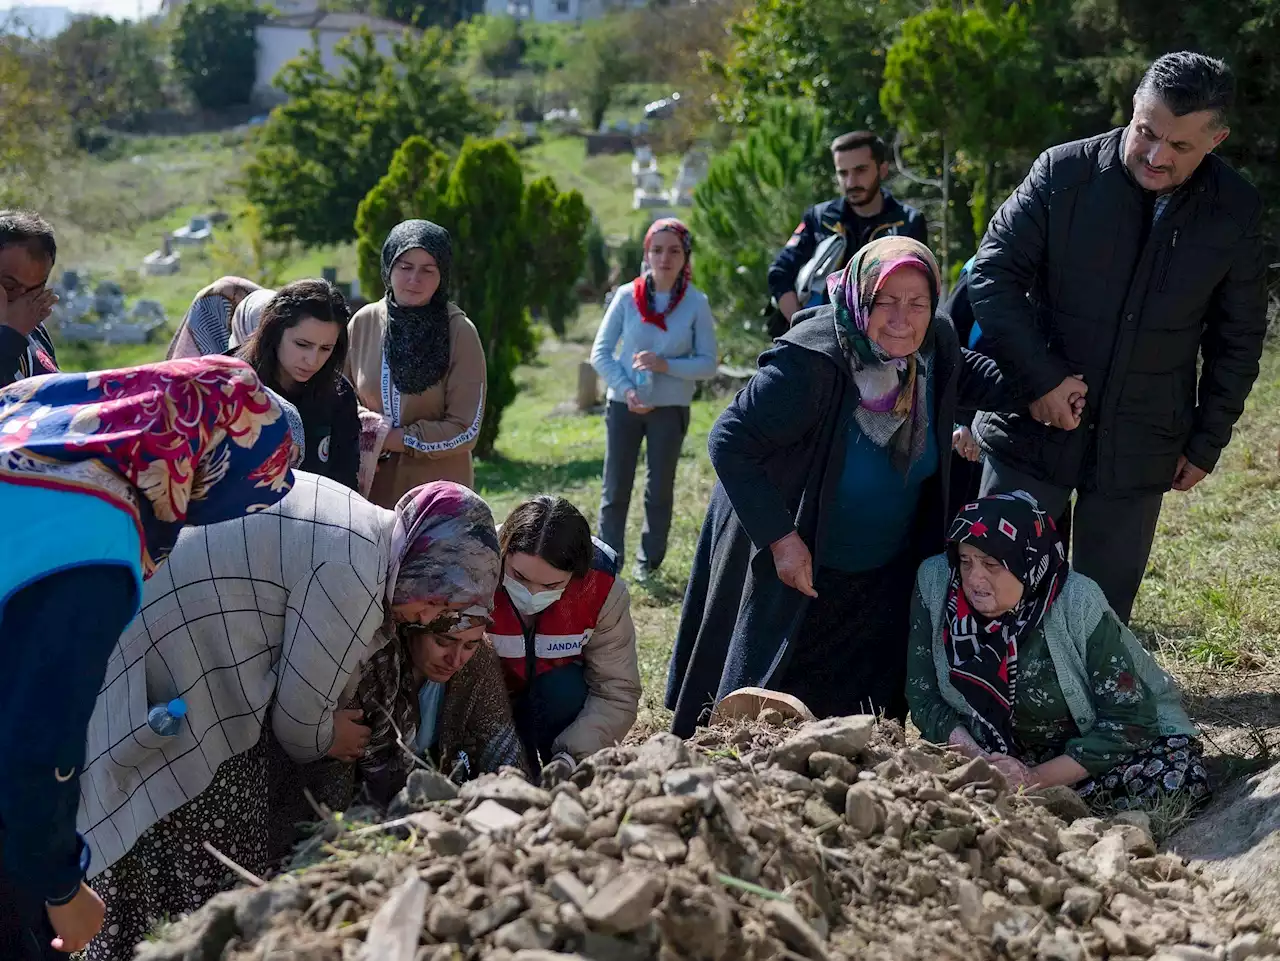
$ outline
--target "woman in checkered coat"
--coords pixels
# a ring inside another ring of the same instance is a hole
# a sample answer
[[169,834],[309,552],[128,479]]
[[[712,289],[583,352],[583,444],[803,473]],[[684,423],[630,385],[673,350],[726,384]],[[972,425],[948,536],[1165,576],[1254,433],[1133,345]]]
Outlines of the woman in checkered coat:
[[[301,790],[296,768],[332,759],[347,767],[361,756],[371,734],[358,710],[342,710],[354,694],[363,666],[402,626],[415,625],[427,632],[450,633],[486,623],[499,573],[493,516],[482,499],[459,485],[441,481],[409,492],[393,512],[372,505],[344,485],[298,471],[294,490],[275,508],[180,538],[167,568],[146,590],[141,611],[114,652],[90,728],[79,824],[100,856],[92,883],[107,902],[106,927],[87,950],[90,961],[128,958],[156,921],[195,909],[235,881],[204,847],[204,841],[259,876],[271,868],[269,837],[278,808],[291,807],[280,791]],[[178,735],[160,738],[145,722],[148,706],[179,695],[189,706]],[[283,757],[267,762],[274,741]]]

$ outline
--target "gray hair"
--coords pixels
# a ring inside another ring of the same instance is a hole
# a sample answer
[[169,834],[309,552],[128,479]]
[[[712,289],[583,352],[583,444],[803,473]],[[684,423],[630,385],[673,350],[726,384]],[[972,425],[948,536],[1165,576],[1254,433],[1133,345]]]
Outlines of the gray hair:
[[1232,72],[1224,61],[1195,52],[1181,51],[1166,54],[1154,61],[1146,71],[1135,93],[1135,98],[1146,96],[1156,97],[1176,116],[1181,117],[1193,113],[1207,111],[1212,114],[1211,124],[1217,128],[1225,125],[1226,115],[1233,105],[1235,94],[1235,80]]

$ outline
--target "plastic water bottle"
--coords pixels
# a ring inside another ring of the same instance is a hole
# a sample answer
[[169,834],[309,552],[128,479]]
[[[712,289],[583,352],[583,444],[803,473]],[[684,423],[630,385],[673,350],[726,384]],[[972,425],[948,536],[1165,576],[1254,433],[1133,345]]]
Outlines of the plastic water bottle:
[[640,401],[647,404],[651,396],[652,382],[652,374],[649,370],[637,369],[633,369],[632,374],[632,380],[635,385],[637,395]]
[[185,701],[180,698],[176,698],[164,703],[157,704],[151,707],[148,713],[148,725],[158,735],[168,737],[176,736],[181,728],[182,720],[187,712]]

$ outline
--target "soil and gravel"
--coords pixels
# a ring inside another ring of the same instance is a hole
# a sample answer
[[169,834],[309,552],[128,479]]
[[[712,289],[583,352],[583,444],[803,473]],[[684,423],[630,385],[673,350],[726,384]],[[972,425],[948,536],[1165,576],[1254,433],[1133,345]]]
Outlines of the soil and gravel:
[[857,716],[794,726],[769,712],[755,723],[709,728],[687,743],[662,733],[639,745],[603,750],[582,764],[571,782],[544,791],[512,773],[487,776],[458,789],[434,772],[418,771],[389,812],[330,819],[303,856],[318,862],[259,887],[228,892],[138,950],[139,961],[568,961],[572,959],[681,961],[1019,959],[1046,961],[1155,958],[1161,961],[1280,959],[1280,930],[1231,881],[1210,879],[1173,854],[1158,852],[1142,815],[1098,821],[1069,790],[1038,798],[1009,794],[999,772],[920,743],[909,745],[897,726]]

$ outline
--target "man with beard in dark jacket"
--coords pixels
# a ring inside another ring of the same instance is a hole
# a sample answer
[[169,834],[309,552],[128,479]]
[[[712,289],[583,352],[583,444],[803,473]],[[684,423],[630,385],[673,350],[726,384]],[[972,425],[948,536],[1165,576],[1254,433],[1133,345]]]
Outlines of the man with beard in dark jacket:
[[869,131],[856,131],[836,137],[831,146],[835,175],[843,196],[810,207],[768,271],[768,285],[779,315],[770,320],[770,335],[779,336],[788,329],[793,315],[799,310],[827,302],[825,276],[819,277],[810,303],[800,304],[796,291],[798,277],[824,240],[838,233],[846,239],[844,253],[825,273],[838,272],[859,249],[881,236],[906,235],[928,246],[928,224],[919,210],[897,201],[883,184],[889,173],[886,145],[880,137]]
[[981,493],[1028,490],[1056,517],[1065,513],[1074,490],[1073,566],[1099,583],[1116,613],[1127,622],[1143,576],[1165,491],[1189,491],[1215,467],[1259,370],[1266,320],[1265,260],[1260,234],[1261,201],[1256,190],[1212,152],[1225,138],[1235,82],[1226,64],[1197,53],[1166,54],[1151,65],[1136,91],[1130,125],[1090,139],[1051,148],[1038,158],[1027,178],[993,218],[974,264],[970,294],[987,349],[1031,402],[1027,414],[981,414],[976,429],[986,457]]

